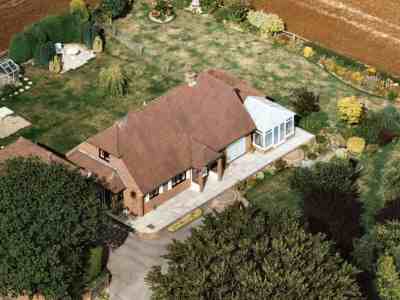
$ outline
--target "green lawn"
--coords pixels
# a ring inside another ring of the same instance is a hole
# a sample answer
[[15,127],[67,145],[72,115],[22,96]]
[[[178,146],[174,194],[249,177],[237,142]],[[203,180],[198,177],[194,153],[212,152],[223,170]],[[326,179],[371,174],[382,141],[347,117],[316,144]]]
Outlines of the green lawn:
[[[64,153],[95,133],[109,126],[129,110],[135,110],[142,106],[144,101],[148,102],[182,82],[188,64],[197,72],[210,68],[222,68],[244,79],[282,104],[288,104],[290,92],[293,88],[305,86],[321,94],[322,109],[327,111],[330,117],[334,118],[337,98],[346,95],[358,95],[358,92],[339,82],[311,63],[271,41],[261,39],[254,35],[225,28],[223,24],[216,23],[211,16],[195,16],[180,10],[175,21],[165,25],[151,23],[146,16],[146,5],[139,1],[135,4],[132,14],[116,22],[118,29],[118,38],[108,38],[106,46],[107,51],[96,59],[78,70],[62,75],[51,75],[49,71],[27,66],[26,73],[34,82],[34,86],[29,92],[2,103],[27,119],[34,125],[30,128],[19,132],[14,136],[0,141],[0,145],[9,143],[20,135],[42,143]],[[113,64],[122,65],[129,79],[129,94],[122,98],[106,98],[97,88],[96,82],[100,68]],[[382,101],[378,99],[367,99],[371,101]]]
[[245,196],[250,202],[264,210],[272,212],[276,210],[288,210],[293,212],[297,212],[301,210],[301,200],[298,194],[290,190],[289,185],[289,179],[294,169],[287,169],[274,175],[267,175],[262,181],[258,181],[257,184],[246,192]]

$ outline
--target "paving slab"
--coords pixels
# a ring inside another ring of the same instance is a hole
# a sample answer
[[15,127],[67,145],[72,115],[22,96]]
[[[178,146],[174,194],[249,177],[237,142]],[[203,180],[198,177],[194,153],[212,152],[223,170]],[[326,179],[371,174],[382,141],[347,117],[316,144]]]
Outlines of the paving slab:
[[149,235],[156,234],[182,217],[216,197],[225,191],[231,188],[241,181],[255,174],[273,162],[293,151],[302,145],[307,143],[314,139],[313,135],[297,127],[296,132],[294,136],[278,147],[265,153],[256,152],[252,153],[248,153],[232,162],[225,171],[223,180],[219,181],[215,178],[209,175],[203,192],[199,192],[193,189],[188,189],[175,196],[144,216],[128,221],[128,225],[132,227],[138,234]]
[[0,118],[0,138],[5,138],[11,135],[24,128],[31,126],[31,123],[19,116],[10,116],[10,115],[3,118]]
[[0,108],[0,120],[3,119],[8,116],[14,114],[14,112],[7,107],[4,106]]

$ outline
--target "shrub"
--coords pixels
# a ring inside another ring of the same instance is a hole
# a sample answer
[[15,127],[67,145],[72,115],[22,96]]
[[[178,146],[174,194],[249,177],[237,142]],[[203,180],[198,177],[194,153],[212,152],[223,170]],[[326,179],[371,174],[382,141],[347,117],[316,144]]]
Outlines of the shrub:
[[382,188],[383,194],[385,201],[391,201],[395,199],[400,198],[400,160],[396,159],[387,162],[384,168],[382,178]]
[[122,96],[126,93],[127,85],[127,80],[123,71],[120,66],[114,65],[107,68],[102,69],[99,74],[99,78],[98,82],[101,89],[107,94],[113,97],[116,96]]
[[56,54],[50,62],[49,65],[49,70],[50,72],[58,74],[59,73],[62,71],[62,62],[60,56],[57,55]]
[[313,48],[307,46],[307,48],[306,46],[303,50],[303,55],[305,58],[309,58],[313,56],[314,56],[315,53],[314,52]]
[[392,90],[388,92],[387,97],[389,101],[395,101],[397,99],[398,95],[399,94],[395,91]]
[[307,116],[300,119],[299,126],[305,130],[310,132],[314,134],[318,134],[321,130],[321,129],[325,128],[329,126],[328,119],[328,115],[324,112],[313,112]]
[[292,99],[290,103],[293,107],[296,113],[300,116],[304,117],[313,112],[319,112],[320,110],[320,106],[319,102],[320,100],[320,96],[311,91],[310,91],[305,88],[294,89],[291,95]]
[[14,35],[11,40],[9,48],[9,56],[17,63],[23,63],[27,61],[33,57],[33,46],[31,41],[25,33],[21,32]]
[[338,101],[337,105],[339,116],[341,119],[351,125],[358,124],[360,121],[362,117],[364,110],[363,104],[354,96],[350,96],[352,97],[347,97],[343,98]]
[[375,281],[376,287],[381,300],[400,300],[400,282],[399,273],[397,272],[393,257],[388,255],[383,255],[378,259],[377,264],[376,280]]
[[366,144],[364,139],[359,137],[352,137],[348,139],[347,144],[347,149],[353,154],[360,154],[364,151],[365,147]]
[[53,42],[47,42],[47,43],[37,46],[35,52],[34,59],[36,64],[43,66],[48,66],[50,61],[52,60],[56,53],[55,51],[55,47]]
[[102,0],[101,4],[101,8],[105,13],[109,13],[111,15],[112,19],[115,19],[122,16],[126,11],[128,7],[128,0]]
[[89,282],[93,281],[99,275],[102,270],[103,266],[103,246],[99,246],[94,248],[90,249],[86,266],[85,275],[85,279],[88,283]]
[[399,137],[399,135],[388,129],[383,128],[380,132],[378,138],[378,143],[380,146],[384,146],[390,143],[395,139]]
[[[400,225],[399,221],[389,221],[383,224],[377,224],[367,233],[361,238],[356,240],[353,255],[354,260],[359,267],[371,273],[374,273],[376,269],[376,263],[379,257],[385,254],[390,255],[396,258],[398,256],[400,248]],[[400,261],[396,261],[396,265],[399,265]]]
[[322,232],[335,241],[343,254],[347,255],[352,249],[354,237],[359,237],[361,232],[360,220],[361,210],[361,204],[358,200],[358,189],[356,182],[358,176],[353,165],[347,160],[336,159],[329,162],[318,162],[310,168],[296,168],[289,180],[290,187],[299,193],[304,202],[304,215],[309,225],[310,232]]
[[153,300],[182,299],[230,299],[234,300],[251,299],[362,299],[356,280],[357,271],[332,250],[332,244],[319,235],[313,235],[305,232],[297,218],[282,212],[268,214],[251,206],[246,208],[235,205],[220,213],[207,214],[201,226],[192,230],[192,234],[184,241],[174,240],[168,247],[168,253],[163,257],[167,260],[168,268],[162,271],[161,266],[154,266],[144,280],[151,288]]
[[93,47],[92,45],[93,50],[95,53],[99,53],[103,52],[104,48],[104,43],[102,39],[98,34],[94,39],[93,42]]
[[219,22],[223,21],[240,22],[244,21],[246,18],[248,11],[248,7],[240,3],[234,3],[231,5],[226,5],[218,9],[214,14],[215,19]]
[[285,28],[284,22],[283,21],[278,15],[274,14],[268,14],[262,11],[257,11],[251,10],[248,14],[247,18],[250,23],[251,24],[259,30],[261,34],[274,35],[277,33],[282,32]]
[[89,11],[86,3],[85,0],[71,0],[70,5],[70,13],[73,14],[77,14],[82,21],[84,22],[88,20],[90,15],[89,16]]
[[368,113],[361,121],[358,126],[352,128],[353,134],[364,138],[368,144],[378,144],[384,142],[379,138],[383,138],[382,133],[383,130],[387,130],[396,135],[400,132],[400,115],[396,108],[389,106],[378,112],[370,111]]

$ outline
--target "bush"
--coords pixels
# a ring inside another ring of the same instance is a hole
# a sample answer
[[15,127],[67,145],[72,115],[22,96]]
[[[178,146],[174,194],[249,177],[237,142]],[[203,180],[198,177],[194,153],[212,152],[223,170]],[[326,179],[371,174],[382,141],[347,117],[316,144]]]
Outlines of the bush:
[[259,30],[261,34],[275,35],[275,34],[280,32],[284,30],[285,28],[284,22],[280,19],[278,15],[272,14],[268,14],[262,11],[256,11],[252,10],[248,12],[247,18],[250,24],[251,24]]
[[103,68],[100,72],[98,82],[101,89],[107,94],[113,97],[116,96],[122,96],[126,93],[127,85],[127,80],[124,73],[120,66],[116,65],[107,68]]
[[358,124],[360,121],[363,115],[364,109],[363,104],[354,96],[350,97],[346,97],[339,100],[337,104],[338,111],[340,119],[344,121],[348,124],[351,125]]
[[305,88],[300,88],[294,90],[291,95],[292,99],[290,103],[293,107],[295,111],[299,116],[304,117],[314,112],[319,112],[320,110],[320,105],[319,103],[320,99],[319,95],[316,94],[311,91],[309,91]]
[[400,282],[399,273],[397,272],[393,257],[388,255],[383,255],[378,259],[377,266],[376,278],[375,282],[377,289],[378,293],[380,296],[381,300],[400,300]]
[[98,34],[95,38],[94,38],[92,47],[94,52],[96,53],[100,53],[103,52],[104,48],[104,43],[102,39]]
[[54,43],[52,42],[47,42],[47,43],[37,46],[35,51],[34,58],[36,64],[43,66],[48,66],[50,61],[52,60],[56,53]]
[[325,128],[329,126],[328,119],[328,115],[324,112],[313,112],[307,116],[300,119],[299,126],[305,130],[310,132],[314,134],[318,134],[321,130],[321,129]]
[[82,21],[84,22],[88,20],[90,16],[88,8],[86,2],[83,0],[71,0],[70,5],[70,13],[73,14],[77,14]]
[[23,63],[27,61],[33,57],[33,52],[34,46],[31,39],[23,32],[21,32],[14,35],[11,40],[9,48],[9,56],[17,63]]
[[383,194],[385,201],[391,201],[395,199],[400,198],[400,160],[396,159],[387,162],[384,168],[382,178],[382,188]]
[[359,137],[352,137],[348,139],[347,144],[347,148],[351,154],[360,154],[364,151],[366,144],[364,139]]
[[50,72],[58,74],[59,73],[62,71],[62,63],[61,59],[59,55],[55,55],[51,61],[49,63],[49,70]]
[[395,101],[398,97],[398,93],[396,91],[390,90],[387,96],[387,97],[389,101]]
[[329,162],[318,162],[310,168],[296,168],[289,181],[290,187],[299,193],[304,202],[304,215],[309,225],[310,232],[322,232],[335,241],[343,254],[347,255],[352,249],[354,237],[359,237],[361,233],[360,219],[361,211],[361,204],[358,200],[358,189],[356,182],[358,176],[353,165],[347,160],[336,159]]
[[101,9],[106,13],[110,14],[113,20],[114,19],[115,19],[122,16],[126,11],[128,7],[128,0],[102,0],[101,5]]
[[96,279],[101,272],[103,267],[103,246],[99,246],[94,248],[90,249],[88,256],[88,260],[86,266],[85,275],[85,279],[88,283]]
[[225,5],[217,10],[214,14],[215,19],[219,22],[224,21],[238,22],[242,22],[247,19],[246,18],[247,14],[249,10],[247,5],[244,3],[236,1],[235,1],[227,5]]
[[305,232],[299,220],[295,217],[282,212],[268,214],[251,206],[245,209],[236,204],[221,213],[205,215],[203,224],[192,230],[192,234],[184,241],[174,240],[168,247],[168,253],[164,256],[168,265],[166,272],[159,266],[153,267],[144,280],[150,286],[153,300],[182,299],[228,299],[232,300],[257,299],[300,299],[304,300],[319,299],[362,299],[356,280],[358,272],[333,251],[332,244],[319,235],[312,235]]

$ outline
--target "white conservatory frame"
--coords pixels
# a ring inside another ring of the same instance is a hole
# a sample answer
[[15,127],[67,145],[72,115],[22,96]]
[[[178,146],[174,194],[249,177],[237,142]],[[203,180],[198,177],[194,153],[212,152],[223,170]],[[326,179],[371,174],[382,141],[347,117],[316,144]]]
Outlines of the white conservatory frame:
[[1,87],[8,84],[14,84],[19,78],[20,71],[20,67],[13,60],[9,58],[5,58],[0,60],[0,87]]

